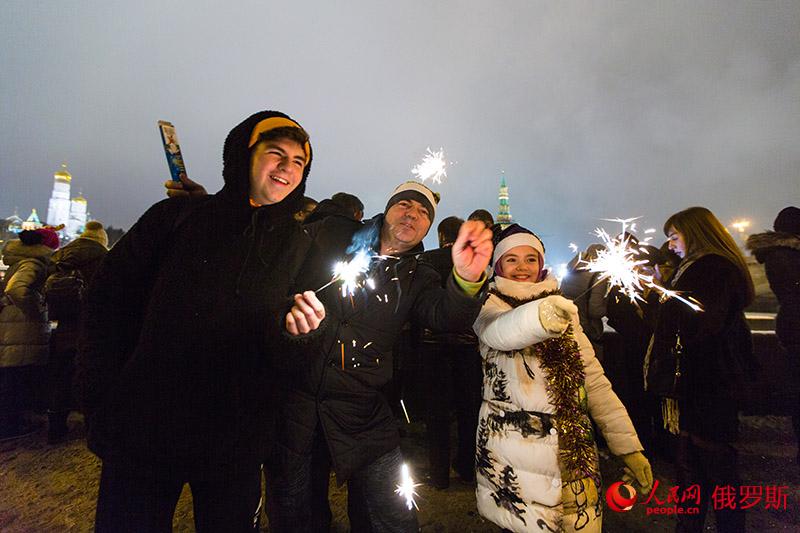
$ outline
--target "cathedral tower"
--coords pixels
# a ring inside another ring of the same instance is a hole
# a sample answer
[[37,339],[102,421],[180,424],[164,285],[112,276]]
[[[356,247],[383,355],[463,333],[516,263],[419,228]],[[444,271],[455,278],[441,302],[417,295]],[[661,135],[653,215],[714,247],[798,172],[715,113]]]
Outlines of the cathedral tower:
[[69,222],[70,208],[70,185],[72,177],[66,168],[66,164],[62,164],[61,169],[54,173],[54,184],[49,202],[46,223],[52,226],[65,225]]

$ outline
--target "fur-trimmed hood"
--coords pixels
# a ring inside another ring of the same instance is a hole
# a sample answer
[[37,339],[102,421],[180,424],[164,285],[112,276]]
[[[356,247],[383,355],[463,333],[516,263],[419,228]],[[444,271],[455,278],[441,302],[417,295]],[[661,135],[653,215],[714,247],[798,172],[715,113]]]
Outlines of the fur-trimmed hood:
[[747,249],[751,251],[759,262],[764,263],[764,256],[771,248],[789,248],[800,252],[800,236],[789,233],[770,231],[752,235],[748,237],[746,244]]

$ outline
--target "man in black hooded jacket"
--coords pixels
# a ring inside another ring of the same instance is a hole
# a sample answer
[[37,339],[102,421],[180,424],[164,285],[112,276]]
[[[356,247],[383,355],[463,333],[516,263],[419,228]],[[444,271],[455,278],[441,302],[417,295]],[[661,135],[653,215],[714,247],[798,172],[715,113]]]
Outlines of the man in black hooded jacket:
[[172,198],[153,205],[111,250],[93,280],[88,297],[87,318],[80,360],[83,403],[89,424],[88,446],[103,460],[95,530],[143,532],[171,530],[172,516],[184,483],[192,488],[197,531],[252,531],[260,490],[260,463],[265,455],[270,422],[269,372],[290,290],[312,243],[292,217],[302,199],[312,157],[308,136],[299,124],[280,112],[257,112],[234,128],[225,141],[223,153],[224,188],[213,196]]
[[[480,221],[464,223],[452,248],[453,268],[443,285],[436,270],[416,257],[422,250],[421,242],[433,222],[437,198],[427,187],[415,181],[398,185],[388,201],[384,213],[362,224],[344,217],[332,216],[306,227],[314,239],[317,254],[299,285],[313,290],[332,278],[330,268],[338,260],[351,259],[360,249],[370,257],[364,288],[343,296],[338,283],[317,293],[326,310],[326,318],[318,333],[284,358],[286,378],[277,382],[282,389],[282,415],[276,425],[275,453],[266,465],[274,490],[268,498],[270,531],[312,532],[329,530],[331,517],[327,499],[329,472],[332,466],[340,483],[348,482],[348,512],[352,531],[417,531],[415,512],[393,491],[401,481],[401,458],[397,420],[381,390],[392,377],[392,347],[407,320],[438,331],[469,331],[480,309],[481,299],[477,297],[492,250],[491,233]],[[289,334],[303,333],[312,329],[293,318],[304,305],[301,301],[286,318]]]

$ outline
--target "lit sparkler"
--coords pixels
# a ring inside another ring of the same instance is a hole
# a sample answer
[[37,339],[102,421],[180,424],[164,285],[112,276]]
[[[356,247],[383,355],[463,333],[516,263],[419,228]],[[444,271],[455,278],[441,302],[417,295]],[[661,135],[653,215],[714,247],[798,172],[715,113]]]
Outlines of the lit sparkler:
[[[355,256],[349,261],[340,261],[336,263],[333,269],[333,276],[330,281],[316,290],[315,293],[320,291],[337,282],[342,281],[341,291],[343,296],[352,296],[357,288],[361,287],[359,277],[368,271],[372,257],[367,250],[362,249],[356,252]],[[374,282],[370,279],[366,280],[369,285],[374,287]]]
[[403,411],[405,418],[408,424],[411,424],[410,419],[404,403],[404,400],[402,399],[401,398],[400,403],[401,407]]
[[638,267],[649,262],[645,259],[638,259],[639,254],[643,251],[638,245],[631,245],[629,234],[625,231],[633,226],[634,217],[630,219],[606,219],[621,224],[622,228],[619,238],[613,239],[603,228],[596,228],[595,233],[600,239],[605,248],[598,250],[597,257],[591,261],[580,260],[583,270],[599,273],[598,283],[608,279],[609,287],[617,287],[634,303],[644,300],[641,295],[645,287],[652,288],[661,294],[663,298],[674,298],[688,306],[695,311],[703,311],[699,302],[682,297],[675,291],[663,287],[654,281],[653,276],[639,272]]
[[395,493],[405,498],[407,507],[410,511],[413,508],[419,509],[414,498],[414,497],[418,495],[415,489],[419,484],[414,482],[413,478],[411,477],[410,470],[407,464],[403,463],[401,467],[401,483],[396,486]]
[[422,162],[412,168],[412,172],[416,178],[423,183],[429,178],[433,183],[440,184],[443,178],[447,176],[446,168],[447,164],[444,158],[443,148],[436,152],[431,151],[429,146],[427,152],[423,158]]

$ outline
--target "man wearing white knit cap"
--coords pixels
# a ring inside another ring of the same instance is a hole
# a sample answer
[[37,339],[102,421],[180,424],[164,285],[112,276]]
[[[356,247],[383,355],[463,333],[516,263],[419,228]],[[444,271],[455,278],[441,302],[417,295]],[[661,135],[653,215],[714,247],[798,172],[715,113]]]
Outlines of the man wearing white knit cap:
[[[410,321],[436,331],[468,331],[480,309],[482,298],[476,297],[485,279],[485,271],[491,255],[491,232],[479,221],[464,223],[452,248],[453,268],[444,285],[434,267],[416,258],[422,250],[421,241],[432,226],[438,201],[438,195],[419,182],[404,182],[394,189],[383,212],[363,224],[341,217],[329,217],[306,227],[320,253],[313,259],[308,279],[298,280],[300,287],[314,289],[330,280],[332,264],[351,258],[356,251],[366,250],[371,259],[366,277],[371,282],[346,299],[335,288],[295,295],[295,305],[286,317],[286,332],[303,340],[296,352],[286,355],[287,366],[296,365],[285,380],[276,380],[285,388],[283,416],[278,424],[276,455],[271,466],[281,465],[277,472],[268,472],[276,480],[270,505],[270,531],[328,531],[331,518],[327,497],[329,470],[335,471],[338,483],[348,483],[348,512],[353,531],[418,531],[415,512],[394,490],[401,481],[401,459],[398,425],[383,390],[393,377],[393,348],[405,323]],[[325,318],[316,333],[305,318],[320,304],[325,307]]]

